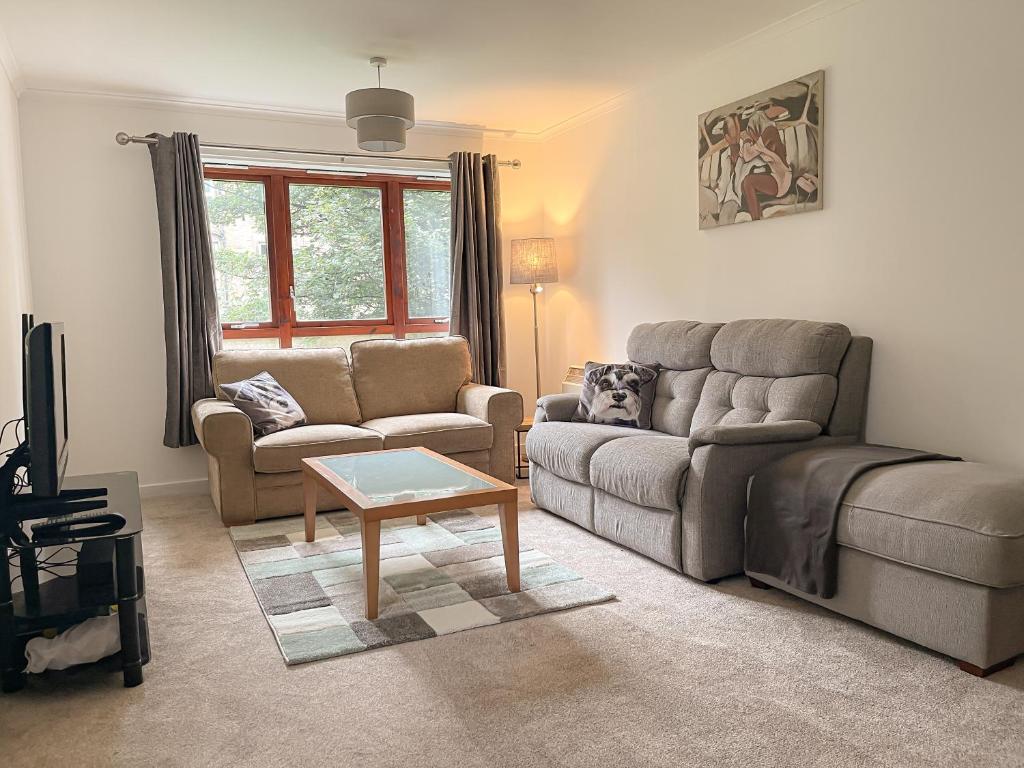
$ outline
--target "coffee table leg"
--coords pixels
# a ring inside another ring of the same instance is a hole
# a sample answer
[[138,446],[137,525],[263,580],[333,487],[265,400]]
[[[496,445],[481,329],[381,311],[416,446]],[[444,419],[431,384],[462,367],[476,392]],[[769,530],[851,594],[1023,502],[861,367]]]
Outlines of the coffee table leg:
[[305,527],[305,540],[312,543],[315,539],[317,495],[317,488],[315,480],[309,475],[304,472],[303,480]]
[[518,506],[517,502],[499,504],[499,517],[508,587],[511,592],[520,592],[520,569],[518,531]]
[[427,523],[427,516],[425,515],[418,515],[417,517],[416,515],[417,524],[420,525],[426,525]]
[[378,618],[379,582],[380,541],[380,521],[365,521],[360,519],[363,566],[363,573],[366,607],[366,619],[371,620]]

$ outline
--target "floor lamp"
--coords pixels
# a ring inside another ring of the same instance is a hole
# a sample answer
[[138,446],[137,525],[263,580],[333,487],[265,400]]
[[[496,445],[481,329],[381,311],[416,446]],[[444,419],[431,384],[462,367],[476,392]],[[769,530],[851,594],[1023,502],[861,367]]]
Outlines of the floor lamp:
[[537,309],[537,295],[543,291],[543,284],[557,282],[558,277],[553,238],[529,238],[511,240],[511,272],[510,283],[515,284],[530,284],[533,301],[534,340],[536,384],[537,399],[541,396],[541,379],[539,363],[539,329]]

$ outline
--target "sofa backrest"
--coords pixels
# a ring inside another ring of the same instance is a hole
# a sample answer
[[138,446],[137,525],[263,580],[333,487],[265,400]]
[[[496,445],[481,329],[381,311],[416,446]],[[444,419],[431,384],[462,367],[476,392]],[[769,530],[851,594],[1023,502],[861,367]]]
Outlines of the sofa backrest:
[[458,390],[471,380],[471,364],[468,343],[462,336],[411,340],[367,340],[356,342],[351,346],[353,378],[363,420],[411,414],[456,411]]
[[711,354],[712,343],[722,324],[680,320],[639,325],[633,329],[627,342],[627,355],[630,361],[647,365],[656,365],[662,368],[658,379],[652,417],[652,427],[656,430],[681,437],[689,436],[691,422],[707,378],[712,369]]
[[863,336],[853,336],[839,369],[836,402],[826,430],[828,434],[835,436],[852,436],[863,442],[865,437],[866,415],[873,342],[871,338]]
[[711,362],[714,368],[708,375],[692,420],[692,429],[718,424],[744,424],[798,419],[814,421],[827,431],[836,401],[840,368],[851,342],[851,332],[843,324],[795,320],[770,319],[766,320],[739,320],[725,324],[715,336],[711,345]]
[[269,372],[295,399],[304,410],[309,424],[342,424],[355,425],[361,423],[361,415],[347,355],[343,349],[225,350],[216,353],[213,362],[213,376],[216,394],[219,399],[228,399],[220,388],[221,384],[240,381],[265,371]]

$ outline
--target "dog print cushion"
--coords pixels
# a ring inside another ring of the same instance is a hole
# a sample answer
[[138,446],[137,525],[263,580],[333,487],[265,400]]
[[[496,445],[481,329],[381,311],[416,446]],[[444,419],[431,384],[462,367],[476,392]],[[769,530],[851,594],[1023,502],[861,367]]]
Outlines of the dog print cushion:
[[634,363],[610,364],[587,362],[584,373],[584,379],[578,408],[572,419],[574,421],[624,426],[642,429],[651,429],[652,412],[659,369]]
[[289,428],[304,425],[306,421],[306,415],[297,402],[268,372],[264,371],[246,380],[228,384],[222,384],[221,388],[233,404],[249,416],[252,422],[255,437],[260,437]]

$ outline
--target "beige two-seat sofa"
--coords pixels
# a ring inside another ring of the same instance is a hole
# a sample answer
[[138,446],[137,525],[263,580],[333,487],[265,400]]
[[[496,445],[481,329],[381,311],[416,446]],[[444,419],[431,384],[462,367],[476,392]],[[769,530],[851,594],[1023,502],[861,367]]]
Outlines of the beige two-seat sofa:
[[[504,481],[513,481],[513,434],[524,413],[521,395],[512,390],[472,383],[469,351],[465,338],[449,337],[417,340],[368,340],[353,343],[350,358],[343,349],[223,351],[214,356],[213,373],[217,397],[196,402],[192,411],[195,429],[208,458],[211,497],[225,525],[247,524],[263,518],[297,514],[302,511],[301,458],[415,446],[427,447]],[[269,372],[298,402],[307,416],[307,424],[254,439],[251,420],[224,397],[219,385],[242,380],[264,371]],[[338,502],[322,492],[318,503],[321,510],[336,507]]]

